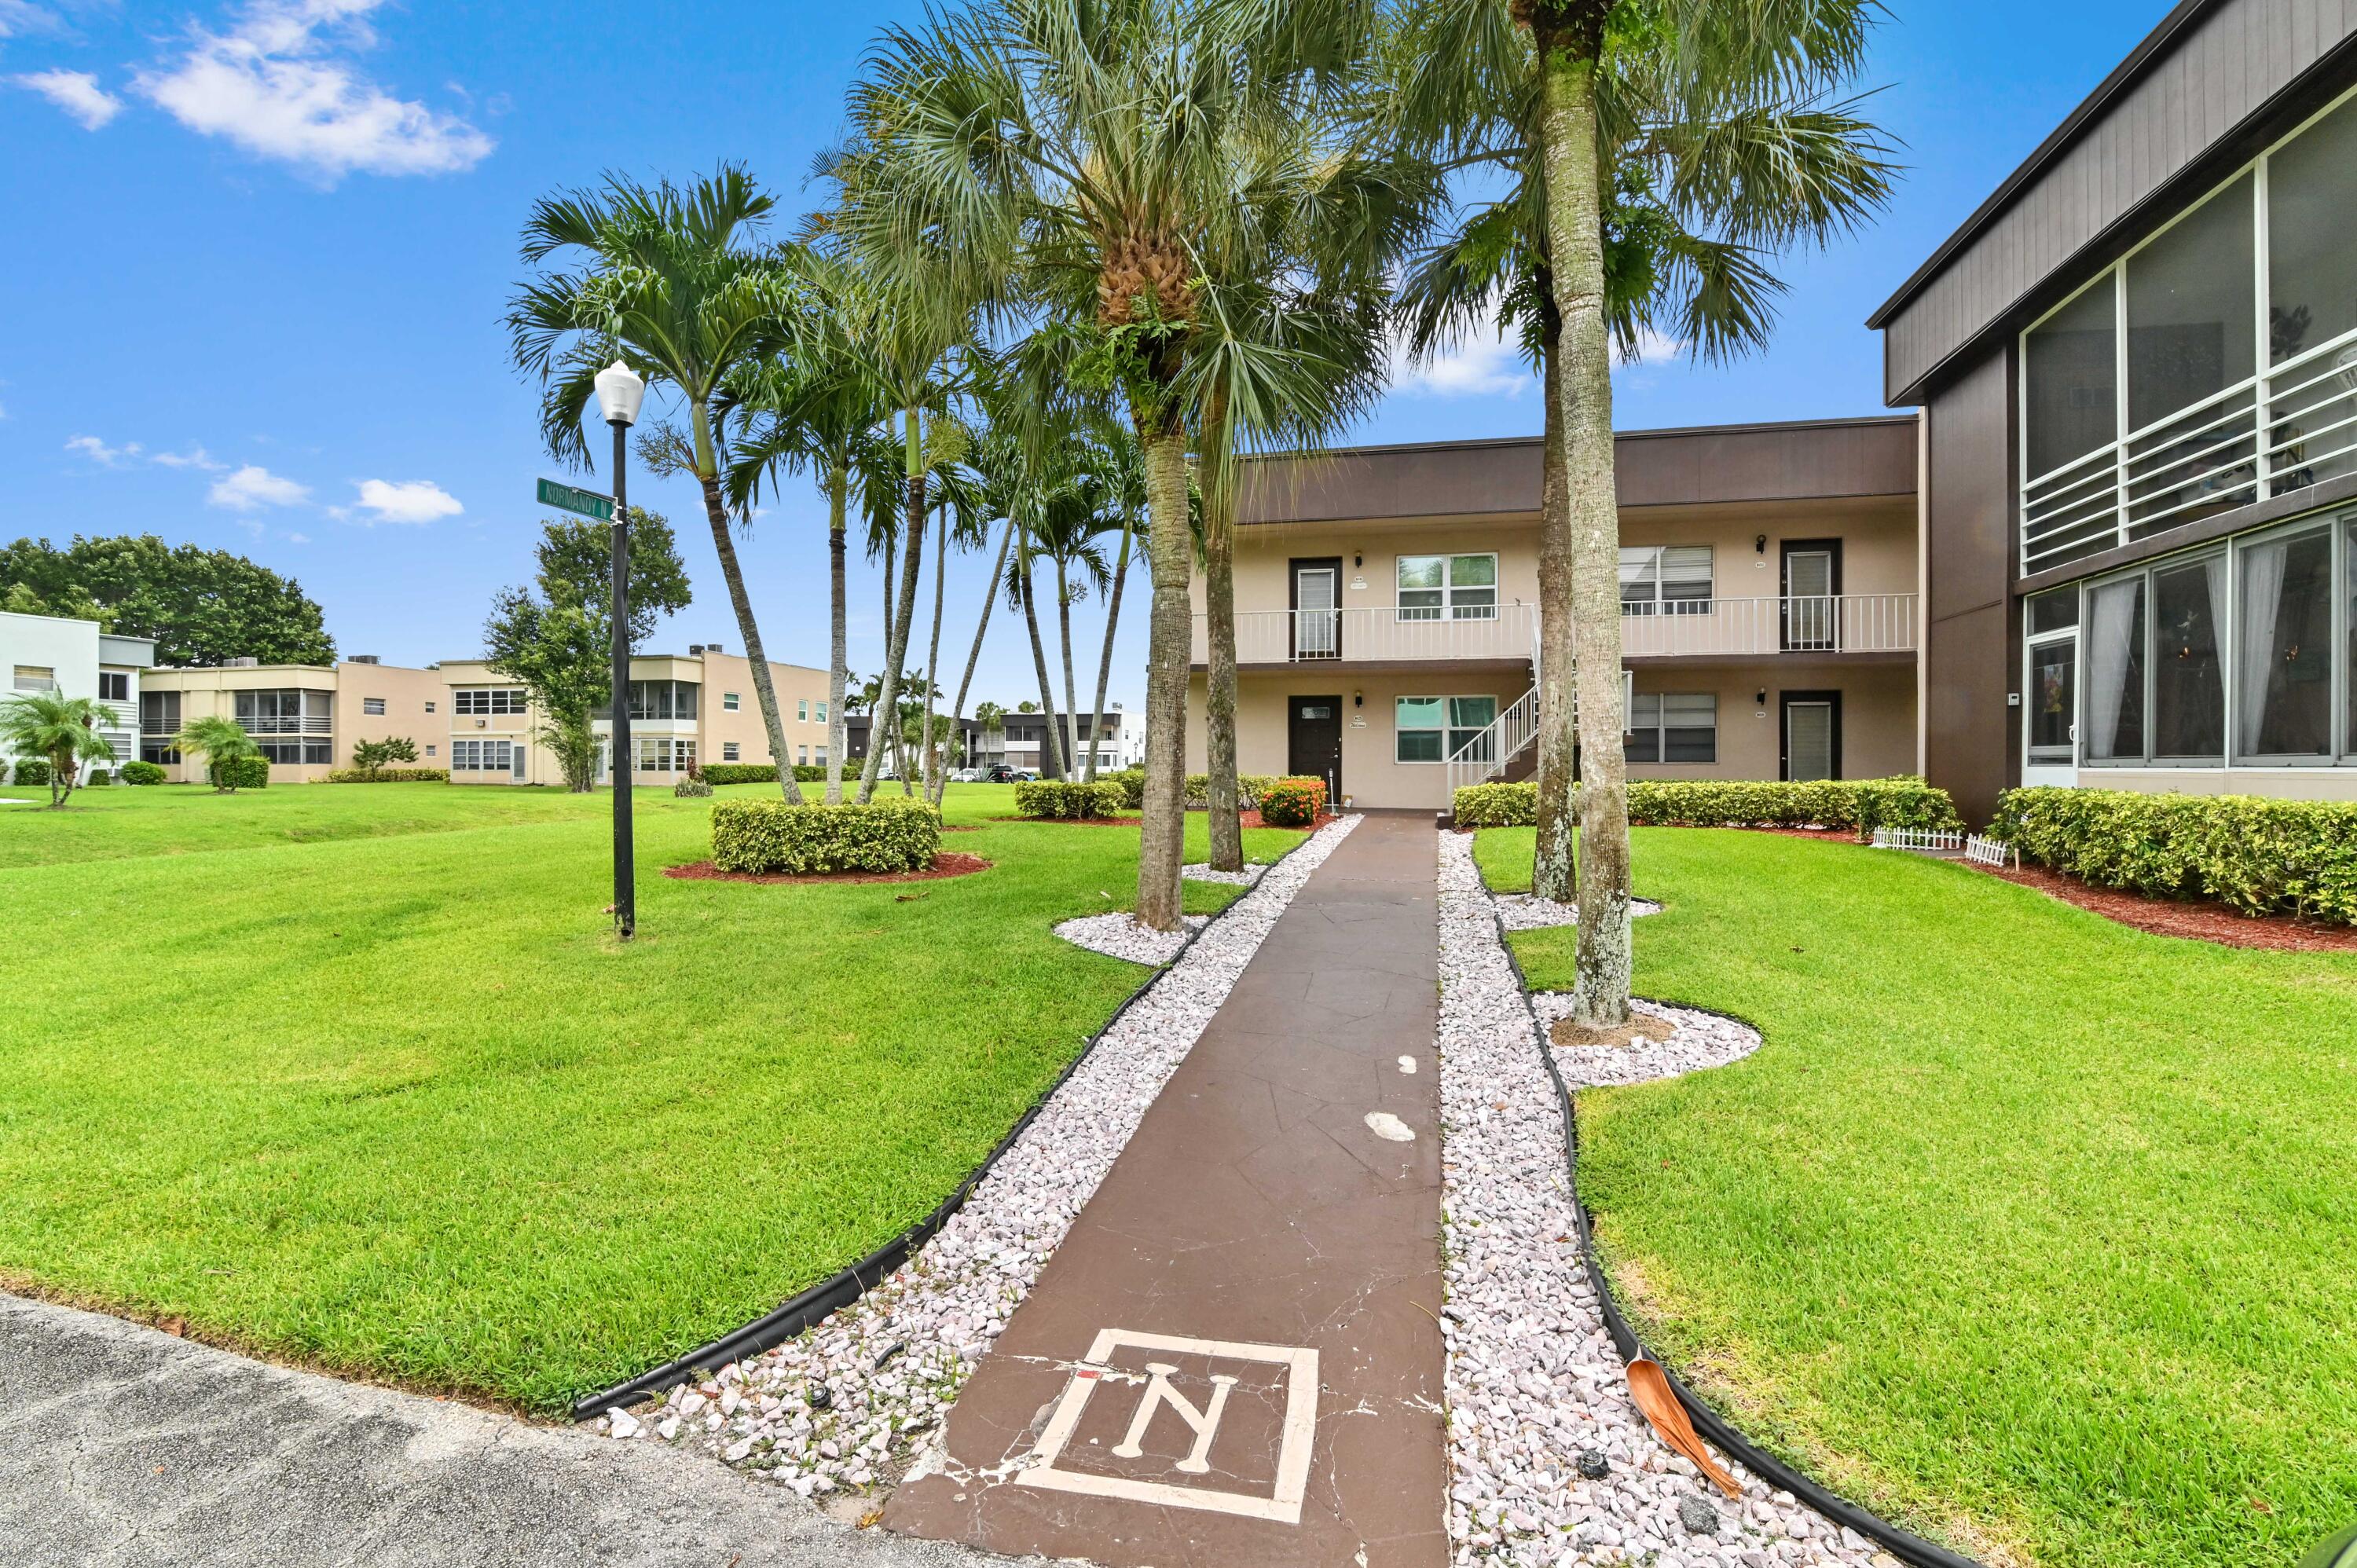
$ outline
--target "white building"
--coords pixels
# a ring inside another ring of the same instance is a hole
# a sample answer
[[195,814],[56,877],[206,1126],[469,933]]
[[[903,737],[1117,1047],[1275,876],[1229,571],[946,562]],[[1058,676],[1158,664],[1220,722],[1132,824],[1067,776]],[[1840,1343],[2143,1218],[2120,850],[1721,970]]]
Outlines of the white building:
[[0,612],[0,665],[10,671],[10,693],[48,693],[96,699],[113,717],[99,732],[113,746],[116,768],[139,757],[140,677],[154,663],[154,639],[108,634],[91,620]]

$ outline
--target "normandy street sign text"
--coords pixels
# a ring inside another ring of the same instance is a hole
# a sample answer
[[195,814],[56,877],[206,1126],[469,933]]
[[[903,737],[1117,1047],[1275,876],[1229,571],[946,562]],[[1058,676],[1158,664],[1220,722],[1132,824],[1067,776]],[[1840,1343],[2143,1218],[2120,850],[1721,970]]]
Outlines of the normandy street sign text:
[[540,504],[560,509],[604,521],[612,521],[613,503],[610,497],[546,478],[537,480],[536,497]]

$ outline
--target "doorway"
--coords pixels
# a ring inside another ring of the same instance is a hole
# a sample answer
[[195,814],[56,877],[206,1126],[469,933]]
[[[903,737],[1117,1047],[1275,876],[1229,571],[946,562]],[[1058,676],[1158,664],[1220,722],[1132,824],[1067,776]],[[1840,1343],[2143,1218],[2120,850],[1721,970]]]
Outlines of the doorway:
[[1839,610],[1842,572],[1841,541],[1837,540],[1793,540],[1781,542],[1782,649],[1786,651],[1835,651],[1840,648]]
[[1803,782],[1841,778],[1841,693],[1837,691],[1790,691],[1780,693],[1780,778],[1785,781]]
[[1292,776],[1325,779],[1329,802],[1340,801],[1341,706],[1339,695],[1326,696],[1295,696],[1288,698],[1288,773]]
[[1337,558],[1295,559],[1291,564],[1289,589],[1292,628],[1290,657],[1297,660],[1331,660],[1341,657],[1340,604],[1341,560]]
[[2076,751],[2078,726],[2077,693],[2079,641],[2076,627],[2029,640],[2027,648],[2023,690],[2024,741],[2022,784],[2072,787],[2077,783]]

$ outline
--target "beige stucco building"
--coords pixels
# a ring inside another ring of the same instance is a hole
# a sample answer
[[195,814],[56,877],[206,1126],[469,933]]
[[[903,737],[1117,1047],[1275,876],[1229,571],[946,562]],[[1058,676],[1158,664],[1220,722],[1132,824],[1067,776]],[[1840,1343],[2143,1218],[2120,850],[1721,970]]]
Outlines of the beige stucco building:
[[[771,662],[769,667],[780,711],[787,757],[772,757],[747,659],[707,645],[692,645],[684,655],[642,654],[630,660],[633,783],[643,785],[673,784],[694,767],[716,763],[823,765],[827,752],[829,675],[825,671]],[[433,766],[448,768],[453,784],[563,784],[554,754],[534,738],[537,720],[522,683],[497,675],[480,660],[445,660],[437,676],[445,686],[447,722],[434,740]],[[610,776],[609,746],[601,741],[598,781]],[[601,716],[594,725],[601,737],[610,734],[610,723]]]
[[[1624,663],[1631,693],[1626,746],[1631,778],[1866,778],[1918,768],[1916,427],[1912,418],[1877,418],[1625,434],[1618,438]],[[1365,448],[1261,466],[1241,506],[1235,554],[1240,772],[1318,775],[1359,806],[1443,808],[1455,786],[1532,770],[1541,443],[1530,438]],[[1206,768],[1202,700],[1208,635],[1198,615],[1186,767]]]
[[442,735],[443,677],[436,670],[403,668],[360,658],[328,665],[267,665],[239,661],[218,667],[150,670],[139,680],[139,757],[164,766],[174,782],[202,782],[203,763],[182,757],[170,743],[187,723],[202,716],[232,718],[253,736],[270,764],[272,783],[319,781],[334,769],[353,767],[352,749],[356,742],[405,736],[418,746],[418,767],[442,766],[428,751]]

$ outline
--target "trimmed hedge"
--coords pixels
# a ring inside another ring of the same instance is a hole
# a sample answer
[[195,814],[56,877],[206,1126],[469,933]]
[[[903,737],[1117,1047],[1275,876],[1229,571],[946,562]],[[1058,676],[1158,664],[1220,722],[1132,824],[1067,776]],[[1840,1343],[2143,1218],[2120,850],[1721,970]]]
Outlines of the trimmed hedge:
[[2159,897],[2212,898],[2249,914],[2291,913],[2357,926],[2357,804],[2054,787],[2012,789],[2000,795],[1991,832],[2030,859],[2093,883]]
[[84,783],[83,788],[113,786],[115,781],[114,775],[106,768],[94,768]]
[[1324,780],[1313,778],[1286,778],[1268,782],[1258,793],[1258,807],[1264,825],[1296,828],[1311,826],[1325,810],[1327,790]]
[[233,758],[212,770],[216,787],[234,789],[259,789],[268,786],[270,764],[267,758],[260,756]]
[[[704,764],[698,771],[701,778],[715,786],[748,783],[775,783],[778,777],[775,764],[724,763]],[[802,764],[792,766],[792,776],[797,783],[823,783],[827,775],[824,765]],[[855,769],[847,771],[846,777],[856,777]]]
[[[1730,780],[1639,780],[1628,785],[1630,822],[1641,826],[1771,827],[1816,826],[1854,831],[1864,840],[1877,827],[1960,830],[1963,822],[1947,792],[1910,776],[1882,779],[1795,782]],[[1535,782],[1474,785],[1458,791],[1452,809],[1459,827],[1528,825],[1536,822]]]
[[[1275,776],[1238,774],[1239,806],[1241,810],[1251,810],[1258,807],[1263,790],[1279,781]],[[1209,774],[1190,774],[1186,777],[1184,786],[1186,805],[1195,808],[1208,808]]]
[[1101,780],[1117,785],[1122,791],[1122,805],[1125,811],[1134,812],[1142,811],[1146,783],[1146,772],[1142,767],[1125,769],[1103,777]]
[[13,782],[19,787],[47,787],[51,781],[51,767],[47,759],[27,757],[18,760],[15,766]]
[[166,769],[160,765],[142,760],[125,763],[120,770],[122,783],[131,786],[149,786],[164,784],[167,778]]
[[676,780],[673,786],[674,798],[710,798],[714,793],[714,786],[709,780],[694,775]]
[[329,783],[385,783],[448,782],[447,769],[420,768],[416,768],[338,769],[327,775],[326,781]]
[[930,869],[939,851],[942,821],[938,812],[920,798],[895,797],[863,805],[791,804],[778,800],[730,800],[716,802],[712,809],[714,865],[723,871],[802,875],[835,872],[895,872]]
[[1028,818],[1071,820],[1116,816],[1122,814],[1125,794],[1123,785],[1107,779],[1091,783],[1062,780],[1040,780],[1018,783],[1014,790],[1017,813]]

